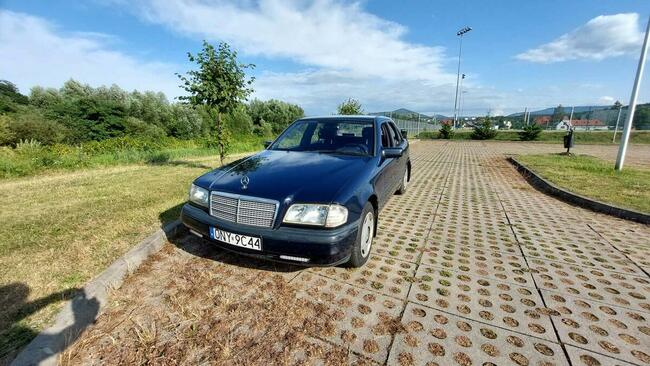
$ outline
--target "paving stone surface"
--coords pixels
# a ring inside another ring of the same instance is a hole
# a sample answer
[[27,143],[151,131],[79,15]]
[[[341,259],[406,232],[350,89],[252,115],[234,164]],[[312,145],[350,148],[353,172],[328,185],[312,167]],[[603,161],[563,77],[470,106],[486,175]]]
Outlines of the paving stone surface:
[[[372,255],[364,268],[303,268],[271,264],[224,253],[199,240],[183,238],[164,256],[152,259],[151,269],[128,282],[115,295],[115,304],[77,342],[68,355],[70,363],[97,364],[116,355],[128,363],[146,363],[149,353],[163,358],[169,350],[168,343],[142,343],[144,329],[164,329],[165,341],[178,338],[182,352],[173,354],[177,363],[267,364],[472,365],[650,365],[650,227],[571,206],[532,188],[506,160],[507,154],[560,152],[558,145],[461,141],[418,142],[411,146],[413,173],[407,194],[392,197],[380,215]],[[577,146],[576,152],[613,160],[616,151],[603,146]],[[201,331],[203,323],[226,331],[223,336],[206,333],[216,341],[195,343],[191,335]],[[650,150],[632,147],[629,164],[650,167]],[[180,305],[173,302],[190,293],[192,302]],[[231,344],[246,344],[245,348],[233,353]],[[175,326],[166,325],[167,319],[173,319]]]

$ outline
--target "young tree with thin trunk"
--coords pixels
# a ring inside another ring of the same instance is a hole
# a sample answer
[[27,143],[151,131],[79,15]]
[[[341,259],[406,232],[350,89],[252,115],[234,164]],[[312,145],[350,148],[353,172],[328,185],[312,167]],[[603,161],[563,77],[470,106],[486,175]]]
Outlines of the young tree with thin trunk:
[[219,156],[222,164],[228,152],[230,136],[227,126],[222,119],[222,115],[232,112],[254,91],[250,86],[253,82],[254,78],[247,79],[245,69],[254,68],[254,64],[242,64],[237,62],[237,52],[230,49],[228,43],[220,43],[217,49],[207,42],[203,40],[203,50],[194,55],[188,51],[188,60],[198,65],[198,70],[189,70],[186,75],[176,74],[182,82],[181,86],[189,95],[179,97],[179,99],[195,106],[201,106],[205,108],[216,123],[215,129]]
[[363,110],[360,102],[355,99],[350,98],[337,106],[337,113],[341,115],[356,115],[363,114]]

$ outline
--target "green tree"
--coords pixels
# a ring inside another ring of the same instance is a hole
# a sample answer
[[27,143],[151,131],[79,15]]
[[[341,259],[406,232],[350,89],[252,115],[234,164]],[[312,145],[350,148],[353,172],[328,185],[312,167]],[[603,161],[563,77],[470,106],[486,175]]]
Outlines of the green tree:
[[222,119],[223,113],[230,113],[248,97],[253,90],[249,87],[255,78],[246,79],[245,69],[254,67],[254,64],[238,64],[236,51],[232,51],[227,43],[220,43],[217,50],[204,40],[203,50],[194,55],[188,52],[188,58],[190,62],[195,62],[200,69],[188,71],[187,76],[176,74],[182,82],[181,86],[189,95],[178,98],[193,105],[206,107],[209,115],[215,119],[215,131],[220,159],[222,164],[229,148],[229,131]]
[[254,131],[259,135],[268,137],[272,134],[278,134],[284,130],[287,126],[295,120],[304,116],[304,112],[302,108],[297,105],[288,103],[273,99],[266,101],[261,101],[254,98],[247,106],[247,112],[250,116],[254,125]]
[[[551,121],[553,123],[558,123],[562,121],[565,115],[565,111],[562,105],[558,105],[554,110],[553,115]],[[550,122],[548,128],[552,127]]]
[[542,127],[537,124],[533,123],[533,124],[523,127],[522,131],[519,131],[518,133],[520,140],[525,141],[532,141],[537,139],[542,131]]
[[11,101],[17,104],[24,104],[22,105],[28,104],[29,100],[28,97],[20,93],[16,85],[9,81],[5,80],[0,80],[0,95],[8,97]]
[[338,115],[356,115],[363,114],[362,104],[356,99],[348,98],[349,99],[338,105],[337,110]]
[[0,115],[0,146],[9,144],[14,141],[14,133],[10,128],[11,123],[12,125],[12,120],[9,116],[5,115]]
[[638,104],[636,108],[633,120],[633,128],[641,130],[650,129],[650,103],[646,104]]
[[472,133],[470,138],[477,140],[486,140],[495,138],[498,132],[495,128],[494,130],[491,120],[489,116],[486,116],[483,121],[475,125]]
[[453,138],[454,132],[452,128],[450,123],[443,123],[439,131],[439,138],[442,139],[449,139]]

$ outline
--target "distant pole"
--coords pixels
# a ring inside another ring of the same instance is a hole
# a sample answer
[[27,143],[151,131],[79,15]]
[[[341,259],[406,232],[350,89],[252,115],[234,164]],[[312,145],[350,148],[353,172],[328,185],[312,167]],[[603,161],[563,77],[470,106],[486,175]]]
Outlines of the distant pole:
[[573,105],[572,107],[569,120],[569,126],[572,126],[572,120],[574,112],[574,108],[575,108]]
[[526,126],[528,125],[527,120],[527,116],[528,110],[526,106],[525,109],[523,118],[525,120],[523,121]]
[[612,141],[613,144],[615,141],[616,136],[618,128],[621,115],[622,109],[622,105],[620,105],[616,122],[614,133]]
[[454,129],[458,128],[456,126],[458,115],[458,101],[459,95],[460,73],[461,59],[462,49],[462,45],[463,35],[473,29],[470,27],[465,27],[457,32],[457,36],[459,36],[459,51],[458,58],[457,77],[456,90],[455,94],[454,115],[454,121],[453,119]]
[[619,148],[615,169],[620,171],[623,167],[628,143],[637,102],[638,94],[646,59],[646,55],[650,36],[650,18],[649,16],[647,26],[636,75],[635,81],[633,87],[630,101]]

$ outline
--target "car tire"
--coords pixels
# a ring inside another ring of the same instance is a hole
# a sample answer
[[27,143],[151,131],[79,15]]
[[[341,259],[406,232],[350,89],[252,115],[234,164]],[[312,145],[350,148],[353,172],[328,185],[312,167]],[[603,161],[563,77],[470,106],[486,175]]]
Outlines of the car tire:
[[398,190],[397,189],[397,194],[401,195],[402,194],[406,193],[409,180],[408,171],[409,173],[408,167],[405,171],[402,181]]
[[374,238],[376,214],[373,206],[369,201],[365,205],[360,217],[356,240],[352,248],[351,256],[348,265],[351,267],[357,268],[363,266],[367,261],[370,255]]

